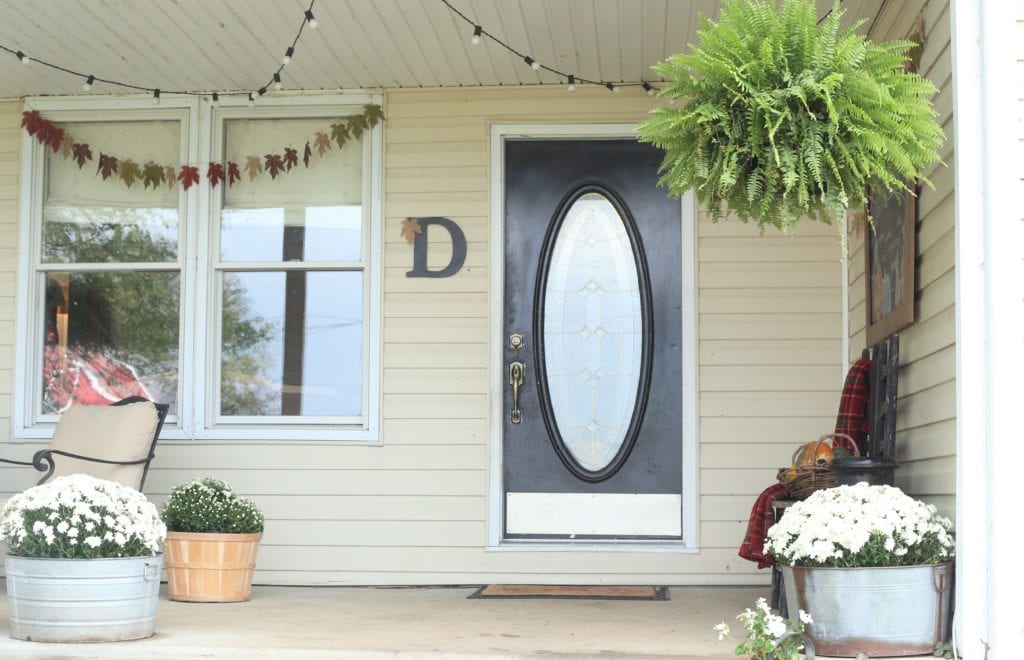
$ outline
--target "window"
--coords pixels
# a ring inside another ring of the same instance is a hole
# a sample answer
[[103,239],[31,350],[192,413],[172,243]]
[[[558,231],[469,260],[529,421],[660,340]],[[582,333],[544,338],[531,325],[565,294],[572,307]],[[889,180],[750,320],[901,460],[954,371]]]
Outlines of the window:
[[[17,437],[46,437],[60,412],[73,403],[106,403],[134,393],[172,404],[167,437],[377,440],[379,425],[379,361],[380,249],[378,180],[380,136],[377,128],[296,166],[300,171],[243,175],[235,184],[211,187],[205,178],[187,191],[177,184],[102,180],[91,162],[82,167],[32,140],[26,140],[22,254],[32,255],[21,266],[18,351],[22,377],[16,389]],[[39,101],[31,104],[84,144],[135,163],[203,163],[200,154],[212,154],[211,161],[245,164],[250,156],[298,149],[343,117],[361,112],[370,98],[309,97],[286,100],[278,107],[209,107],[193,100],[155,109],[120,100],[118,110],[85,109],[71,101]]]

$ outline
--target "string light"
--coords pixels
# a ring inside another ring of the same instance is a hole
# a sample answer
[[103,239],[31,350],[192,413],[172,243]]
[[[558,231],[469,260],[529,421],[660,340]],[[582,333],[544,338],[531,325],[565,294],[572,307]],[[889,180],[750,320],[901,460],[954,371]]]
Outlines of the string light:
[[215,106],[219,106],[219,94],[216,92],[212,92],[211,104]]
[[542,64],[530,56],[519,51],[486,30],[454,6],[447,0],[440,0],[450,11],[468,24],[473,26],[473,34],[470,40],[473,46],[480,45],[483,35],[509,52],[526,62],[534,71],[538,71],[542,68],[568,80],[568,92],[575,92],[576,82],[603,86],[615,93],[619,92],[620,87],[627,86],[641,87],[651,96],[653,87],[649,83],[645,82],[613,83],[608,81],[592,80],[575,76]]
[[[91,91],[95,83],[99,82],[143,93],[151,93],[155,104],[160,104],[161,90],[157,88],[144,86],[101,77],[42,60],[35,59],[38,64],[78,77],[83,81],[82,89],[87,92]],[[319,25],[312,12],[316,0],[311,0],[291,45],[287,47],[282,63],[272,75],[270,80],[260,88],[261,95],[272,85],[275,90],[283,89],[280,73],[284,66],[291,62],[297,44],[306,25],[313,29],[317,29]],[[212,92],[212,103],[218,103],[220,96],[239,96],[248,95],[251,99],[254,93],[241,90],[237,91],[226,91]],[[17,57],[24,64],[29,64],[34,61],[22,51],[0,44],[0,51],[6,51]],[[183,90],[163,90],[170,94],[203,97],[211,96],[211,91]]]
[[642,85],[643,88],[646,92],[648,96],[654,96],[656,93],[656,89],[651,85],[647,82],[643,82]]
[[255,104],[255,98],[253,93],[249,91],[248,96],[248,100],[247,105],[252,108]]

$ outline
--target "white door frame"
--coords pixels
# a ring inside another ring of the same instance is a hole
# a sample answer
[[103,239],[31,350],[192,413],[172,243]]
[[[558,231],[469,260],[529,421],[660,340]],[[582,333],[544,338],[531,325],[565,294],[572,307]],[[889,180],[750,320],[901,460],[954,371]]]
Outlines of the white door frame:
[[504,142],[510,138],[565,139],[635,138],[634,123],[609,123],[605,124],[492,124],[490,132],[490,219],[491,275],[490,288],[491,308],[489,373],[490,377],[489,474],[488,503],[488,550],[572,550],[696,552],[699,547],[697,514],[698,510],[697,421],[697,377],[696,212],[694,193],[690,190],[681,197],[682,325],[682,393],[680,402],[682,413],[682,540],[677,542],[620,541],[573,543],[562,541],[547,542],[543,540],[506,542],[502,537],[504,498],[502,479],[504,358],[503,353],[504,285]]

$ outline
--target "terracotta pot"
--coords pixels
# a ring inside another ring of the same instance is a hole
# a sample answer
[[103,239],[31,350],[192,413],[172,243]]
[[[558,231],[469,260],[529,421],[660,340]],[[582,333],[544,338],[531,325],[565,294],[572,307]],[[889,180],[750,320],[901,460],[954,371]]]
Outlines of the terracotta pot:
[[168,595],[171,600],[195,602],[240,602],[250,600],[252,579],[258,547],[263,533],[244,534],[192,533],[168,531],[164,551],[168,582]]

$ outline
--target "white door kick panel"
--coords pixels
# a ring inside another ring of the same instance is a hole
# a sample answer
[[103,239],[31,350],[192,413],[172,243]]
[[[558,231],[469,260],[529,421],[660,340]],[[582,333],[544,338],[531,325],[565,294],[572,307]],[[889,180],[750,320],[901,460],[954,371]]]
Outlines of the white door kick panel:
[[527,534],[627,536],[681,537],[681,496],[676,494],[519,493],[510,491],[506,496],[506,532],[510,534]]

